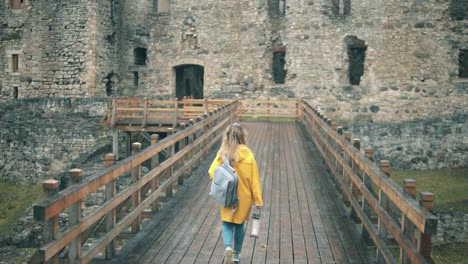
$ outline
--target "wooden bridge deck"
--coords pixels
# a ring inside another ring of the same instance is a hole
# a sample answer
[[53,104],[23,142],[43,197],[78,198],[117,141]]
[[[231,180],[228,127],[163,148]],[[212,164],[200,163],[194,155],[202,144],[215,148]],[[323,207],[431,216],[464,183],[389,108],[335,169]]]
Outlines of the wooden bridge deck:
[[[323,168],[305,135],[296,123],[243,123],[249,133],[249,144],[256,156],[262,180],[264,203],[261,220],[260,239],[249,238],[250,228],[248,221],[246,236],[241,256],[241,263],[368,263],[367,258],[353,224],[340,207],[334,188],[323,174]],[[214,151],[209,159],[205,160],[174,197],[156,217],[145,225],[143,231],[127,243],[112,263],[223,263],[223,246],[221,234],[221,223],[217,206],[209,197],[209,181],[207,170],[213,157]]]

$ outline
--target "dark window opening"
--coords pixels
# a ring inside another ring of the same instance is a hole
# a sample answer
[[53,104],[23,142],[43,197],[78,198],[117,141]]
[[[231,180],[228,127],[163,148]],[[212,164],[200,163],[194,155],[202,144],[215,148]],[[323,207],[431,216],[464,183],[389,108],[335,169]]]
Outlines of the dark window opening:
[[19,88],[15,86],[14,88],[13,86],[13,97],[14,99],[18,99]]
[[468,19],[468,1],[464,0],[452,0],[450,4],[450,14],[453,20],[463,20]]
[[143,48],[138,48],[134,49],[134,61],[135,65],[146,65],[147,53],[147,49]]
[[349,73],[350,83],[353,85],[358,85],[360,84],[360,80],[362,76],[364,73],[364,63],[365,57],[366,47],[358,46],[360,47],[350,47],[348,51],[349,61]]
[[106,78],[107,79],[106,86],[106,92],[107,96],[110,96],[114,94],[115,88],[119,82],[119,76],[112,72],[108,74]]
[[346,36],[345,39],[345,44],[347,48],[348,58],[349,63],[348,67],[349,80],[351,85],[359,85],[362,77],[364,73],[364,67],[366,51],[367,47],[364,41],[360,39],[355,36]]
[[139,83],[139,73],[137,72],[133,72],[133,83],[134,87],[138,87]]
[[176,81],[176,97],[180,100],[184,98],[184,97],[188,97],[196,99],[202,99],[204,95],[203,96],[204,82],[204,67],[199,65],[183,65],[175,67]]
[[18,72],[19,70],[19,54],[12,54],[12,72]]
[[285,68],[286,60],[285,61],[286,53],[283,47],[282,51],[275,51],[273,54],[273,77],[275,84],[284,84],[287,72]]
[[331,5],[332,3],[332,11],[334,15],[339,16],[345,16],[350,14],[351,7],[351,3],[350,0],[332,0]]
[[459,57],[459,77],[464,78],[468,78],[468,49],[466,50],[460,50]]

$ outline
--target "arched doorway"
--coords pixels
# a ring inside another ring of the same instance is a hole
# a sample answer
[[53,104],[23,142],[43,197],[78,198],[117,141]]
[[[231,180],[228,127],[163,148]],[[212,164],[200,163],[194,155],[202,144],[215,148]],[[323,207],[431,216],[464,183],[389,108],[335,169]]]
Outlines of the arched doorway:
[[179,100],[185,97],[191,97],[195,99],[203,99],[204,74],[204,67],[200,65],[189,64],[185,64],[174,67],[175,71],[176,79],[176,96]]

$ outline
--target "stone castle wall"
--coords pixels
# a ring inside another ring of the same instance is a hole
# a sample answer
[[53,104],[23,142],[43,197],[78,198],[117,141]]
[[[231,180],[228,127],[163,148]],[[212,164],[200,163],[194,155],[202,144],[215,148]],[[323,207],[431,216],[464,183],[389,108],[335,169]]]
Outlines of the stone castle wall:
[[[1,44],[2,50],[0,57],[2,62],[0,98],[63,97],[85,97],[105,95],[105,76],[112,70],[114,55],[108,35],[112,35],[110,6],[111,1],[96,1],[73,0],[60,2],[40,1],[26,1],[27,6],[21,9],[4,8],[5,17],[3,33]],[[11,54],[19,54],[19,67],[18,72],[12,72],[11,65]]]
[[107,106],[107,98],[100,99],[34,99],[2,104],[0,108],[0,121],[2,125],[0,129],[0,181],[11,183],[37,183],[45,179],[56,176],[69,169],[71,165],[80,166],[90,155],[109,144],[111,140],[108,136],[107,130],[97,125]]
[[361,138],[361,149],[369,147],[374,149],[374,160],[389,160],[392,167],[399,169],[429,169],[453,167],[468,167],[468,157],[466,154],[468,150],[468,141],[466,136],[468,133],[468,113],[460,111],[457,115],[429,120],[425,120],[397,123],[380,123],[356,124],[344,127],[344,129],[351,132],[354,138]]

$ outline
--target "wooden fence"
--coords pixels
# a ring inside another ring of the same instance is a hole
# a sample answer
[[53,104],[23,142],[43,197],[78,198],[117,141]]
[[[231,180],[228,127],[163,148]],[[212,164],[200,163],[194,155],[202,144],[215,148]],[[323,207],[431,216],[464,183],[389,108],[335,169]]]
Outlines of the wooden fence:
[[[182,176],[188,173],[210,152],[213,145],[219,142],[223,129],[234,120],[238,105],[236,101],[206,114],[204,119],[158,142],[156,137],[152,137],[152,145],[142,151],[140,143],[132,143],[133,155],[114,164],[113,155],[106,155],[107,168],[81,181],[83,173],[78,169],[74,169],[69,172],[74,180],[74,185],[39,203],[34,206],[34,218],[44,223],[45,245],[39,248],[38,253],[34,259],[39,263],[47,262],[58,263],[60,253],[68,247],[68,260],[72,263],[87,263],[96,256],[104,253],[106,258],[110,259],[115,253],[115,239],[130,227],[131,234],[140,230],[140,219],[142,215],[156,212],[158,207],[157,203],[160,195],[165,193],[167,198],[171,196],[173,183],[180,181]],[[89,216],[82,218],[81,205],[84,198],[101,188],[105,189],[106,201]],[[90,230],[100,229],[104,231],[101,237],[86,251],[82,250],[83,241]],[[131,184],[121,192],[116,191],[117,179],[129,174],[131,175]],[[59,215],[64,212],[69,212],[69,226],[64,232],[59,232]],[[49,180],[44,183],[44,188],[51,191],[58,186],[57,181]],[[160,163],[158,159],[159,153],[164,150],[170,154],[169,158]],[[149,163],[151,170],[143,175],[142,170],[143,163]],[[129,199],[131,204],[129,210],[118,211]]]
[[167,126],[177,128],[180,123],[188,123],[190,119],[195,119],[213,111],[218,108],[233,102],[235,100],[217,99],[195,99],[185,98],[182,100],[159,100],[132,98],[117,98],[113,99],[109,110],[99,123],[107,125],[114,129],[118,129],[124,131],[132,131],[167,132]]
[[[343,129],[326,117],[308,103],[302,101],[303,113],[301,119],[334,179],[336,185],[344,199],[344,204],[349,206],[350,214],[356,222],[362,224],[362,236],[368,242],[372,242],[377,248],[377,263],[430,263],[431,234],[435,234],[437,226],[437,218],[431,213],[434,197],[432,193],[424,192],[420,193],[420,205],[416,200],[416,182],[410,179],[406,180],[404,190],[390,178],[390,165],[388,161],[380,161],[380,168],[372,162],[372,149],[360,150],[360,140],[354,138],[351,143],[352,134],[348,132],[343,133]],[[399,257],[395,258],[391,249],[395,245],[400,248]]]

